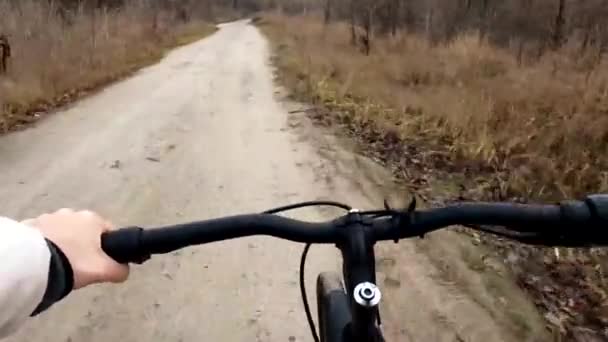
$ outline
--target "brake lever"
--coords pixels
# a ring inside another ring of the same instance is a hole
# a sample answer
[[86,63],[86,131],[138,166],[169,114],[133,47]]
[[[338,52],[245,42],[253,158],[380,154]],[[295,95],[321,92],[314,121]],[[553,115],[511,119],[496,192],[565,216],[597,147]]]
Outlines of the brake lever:
[[[412,214],[415,212],[417,204],[417,200],[414,195],[407,208],[402,209],[398,210],[391,208],[387,200],[384,200],[384,207],[386,211],[391,213],[393,224],[402,229],[406,229],[410,222]],[[396,243],[398,243],[400,239],[400,232],[398,232],[397,237],[393,241]],[[419,237],[424,239],[424,233]]]

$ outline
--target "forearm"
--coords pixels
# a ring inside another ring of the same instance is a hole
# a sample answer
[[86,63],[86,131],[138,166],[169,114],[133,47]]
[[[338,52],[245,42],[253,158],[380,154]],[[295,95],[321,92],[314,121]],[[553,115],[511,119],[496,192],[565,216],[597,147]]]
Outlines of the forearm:
[[0,270],[0,338],[11,334],[29,317],[45,310],[68,294],[73,286],[73,274],[69,263],[61,251],[52,243],[44,238],[38,230],[12,220],[0,217],[0,259],[2,263]]

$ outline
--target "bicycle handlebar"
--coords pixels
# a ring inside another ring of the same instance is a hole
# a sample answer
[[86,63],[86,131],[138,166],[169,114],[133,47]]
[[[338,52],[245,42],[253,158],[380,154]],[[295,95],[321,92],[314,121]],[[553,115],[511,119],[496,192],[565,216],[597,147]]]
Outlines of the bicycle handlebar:
[[302,243],[338,243],[351,224],[361,224],[367,227],[373,241],[396,240],[424,235],[429,232],[453,225],[489,225],[506,227],[507,231],[476,228],[509,237],[525,243],[552,246],[579,246],[608,245],[608,195],[592,195],[581,201],[569,201],[554,205],[532,205],[501,203],[463,203],[428,210],[403,212],[387,211],[378,217],[371,217],[362,212],[360,218],[356,212],[329,222],[315,223],[304,222],[270,214],[243,215],[209,220],[147,230],[138,227],[126,228],[106,233],[102,237],[102,248],[110,256],[120,263],[142,263],[153,254],[167,253],[189,246],[255,235],[268,235]]

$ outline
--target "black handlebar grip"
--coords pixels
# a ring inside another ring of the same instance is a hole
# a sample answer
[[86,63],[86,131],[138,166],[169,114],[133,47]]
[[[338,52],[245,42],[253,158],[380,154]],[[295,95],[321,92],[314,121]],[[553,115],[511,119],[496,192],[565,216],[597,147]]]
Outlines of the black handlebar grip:
[[113,259],[121,264],[134,263],[141,264],[150,259],[150,253],[147,252],[145,247],[142,242],[143,229],[138,227],[130,227],[108,232],[102,234],[101,239],[101,246],[104,252]]
[[584,246],[608,246],[608,195],[588,195],[583,201],[565,201],[560,203],[561,212],[560,225],[554,230],[559,236],[559,245]]
[[597,223],[603,225],[608,231],[608,194],[599,194],[595,195],[591,195],[587,197],[585,201],[590,208],[593,216]]

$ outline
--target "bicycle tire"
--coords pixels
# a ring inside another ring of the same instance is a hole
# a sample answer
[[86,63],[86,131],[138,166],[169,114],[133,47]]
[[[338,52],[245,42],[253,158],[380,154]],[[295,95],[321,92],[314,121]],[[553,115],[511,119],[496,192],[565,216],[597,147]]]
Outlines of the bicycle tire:
[[348,298],[342,282],[341,276],[334,272],[322,272],[317,279],[317,300],[319,327],[320,342],[345,342],[345,329],[351,320],[351,315]]

